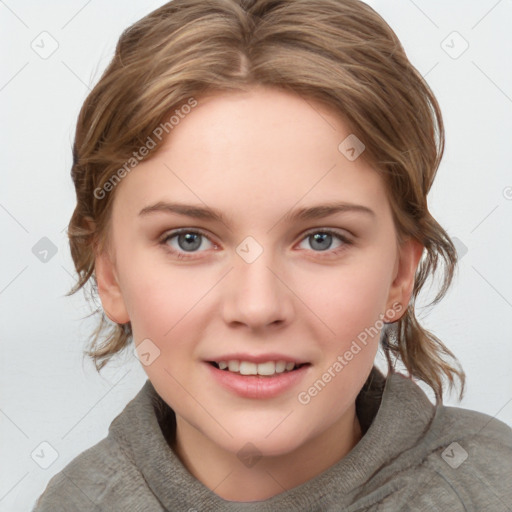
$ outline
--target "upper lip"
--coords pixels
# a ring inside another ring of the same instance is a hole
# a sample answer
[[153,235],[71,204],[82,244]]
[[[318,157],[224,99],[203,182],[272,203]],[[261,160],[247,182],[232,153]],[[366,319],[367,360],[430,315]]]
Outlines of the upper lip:
[[270,353],[254,355],[243,353],[232,353],[219,356],[215,356],[214,358],[207,359],[207,361],[219,362],[220,361],[230,361],[234,360],[251,362],[257,364],[266,362],[271,361],[279,361],[292,362],[296,364],[303,364],[308,363],[308,361],[292,356],[282,354],[274,353]]

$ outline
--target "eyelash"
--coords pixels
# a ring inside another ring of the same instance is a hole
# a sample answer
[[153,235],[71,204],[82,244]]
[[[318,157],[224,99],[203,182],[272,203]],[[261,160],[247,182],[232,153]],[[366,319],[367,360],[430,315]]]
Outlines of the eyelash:
[[[209,240],[212,244],[217,245],[212,241],[208,235],[201,230],[197,229],[192,229],[182,228],[164,234],[159,243],[172,255],[176,255],[181,259],[197,259],[198,257],[188,255],[193,253],[180,252],[172,248],[166,243],[171,239],[182,234],[197,234],[202,236]],[[329,256],[320,255],[321,258],[327,258],[338,255],[352,245],[353,245],[353,241],[336,231],[329,229],[320,229],[316,228],[309,231],[304,234],[301,242],[306,239],[311,235],[319,233],[331,235],[343,242],[343,245],[333,250],[319,251],[311,251],[320,254],[328,252]]]

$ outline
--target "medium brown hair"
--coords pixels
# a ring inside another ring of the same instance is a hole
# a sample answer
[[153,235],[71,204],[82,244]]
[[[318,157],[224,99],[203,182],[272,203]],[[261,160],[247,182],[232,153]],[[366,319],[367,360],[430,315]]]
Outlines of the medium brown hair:
[[[410,375],[428,383],[439,400],[443,395],[443,374],[452,388],[456,376],[461,382],[460,400],[464,394],[465,372],[446,362],[445,357],[457,359],[435,335],[421,326],[415,315],[415,301],[427,278],[437,272],[441,259],[444,263],[440,290],[430,305],[437,303],[449,289],[457,263],[457,254],[451,239],[428,211],[427,198],[444,151],[444,128],[440,108],[431,89],[409,61],[397,36],[379,14],[361,0],[173,0],[144,17],[122,33],[111,62],[85,101],[79,115],[73,150],[74,161],[71,172],[78,200],[68,228],[71,252],[79,280],[68,295],[74,293],[90,281],[93,296],[98,296],[95,273],[95,253],[108,247],[111,210],[115,187],[107,186],[126,163],[173,111],[204,94],[220,91],[242,91],[256,85],[278,88],[321,103],[340,116],[350,129],[366,146],[361,156],[382,175],[391,207],[399,246],[410,236],[425,247],[416,272],[412,297],[401,319],[382,328],[381,343],[391,373],[400,359]],[[88,353],[98,371],[132,340],[131,324],[113,324],[98,307],[102,319],[92,336]],[[150,151],[148,158],[156,154],[161,145]]]

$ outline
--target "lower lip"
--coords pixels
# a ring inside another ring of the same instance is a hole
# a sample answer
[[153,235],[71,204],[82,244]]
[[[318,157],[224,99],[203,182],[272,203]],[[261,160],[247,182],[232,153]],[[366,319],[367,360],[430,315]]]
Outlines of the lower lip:
[[205,362],[214,379],[224,387],[238,395],[247,398],[265,399],[274,397],[296,386],[304,377],[310,368],[310,365],[306,365],[295,370],[271,376],[250,375],[246,376],[224,370],[219,369],[207,362]]

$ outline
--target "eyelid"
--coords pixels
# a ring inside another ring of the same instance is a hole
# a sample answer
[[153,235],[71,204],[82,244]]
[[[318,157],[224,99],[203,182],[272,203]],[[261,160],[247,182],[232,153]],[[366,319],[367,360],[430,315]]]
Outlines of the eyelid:
[[168,239],[174,238],[174,237],[184,233],[195,233],[199,234],[203,236],[210,241],[213,245],[218,246],[218,245],[212,238],[208,233],[200,228],[190,227],[192,228],[178,228],[169,230],[163,233],[158,239],[159,243],[162,243]]
[[[301,235],[304,238],[312,234],[320,232],[334,234],[343,238],[356,237],[353,233],[346,229],[333,228],[325,227],[319,226],[321,227],[315,227],[308,230]],[[347,232],[348,236],[344,234]]]

